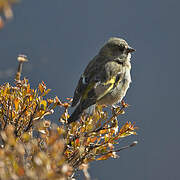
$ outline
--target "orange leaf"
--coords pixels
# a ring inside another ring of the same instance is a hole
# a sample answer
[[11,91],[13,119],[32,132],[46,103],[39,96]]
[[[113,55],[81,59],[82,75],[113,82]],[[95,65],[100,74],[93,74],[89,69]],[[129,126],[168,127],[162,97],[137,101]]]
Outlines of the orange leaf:
[[46,89],[46,84],[44,82],[43,80],[41,84],[45,87],[43,88]]
[[100,134],[104,134],[108,132],[108,130],[106,129],[102,130],[100,130]]
[[17,98],[14,99],[15,110],[18,111],[19,107],[19,102],[21,101]]
[[42,95],[43,91],[44,93],[44,88],[42,84],[39,84],[39,89]]
[[51,90],[52,89],[47,89],[43,94],[43,96],[47,95]]
[[75,140],[75,145],[77,146],[81,145],[79,144],[80,142],[79,138]]
[[25,172],[23,168],[18,168],[17,174],[20,176],[24,176]]
[[54,102],[53,99],[47,99],[47,101],[50,105],[51,104]]
[[56,96],[54,99],[54,103],[56,103],[58,105],[62,105],[62,104],[58,97]]
[[3,92],[3,96],[6,96],[7,92],[7,88],[6,86]]
[[0,16],[0,28],[1,30],[4,26],[4,22],[2,18]]
[[27,86],[27,94],[31,92],[30,85],[29,83]]
[[117,115],[124,114],[125,114],[125,111],[123,110],[121,110],[117,112],[119,114]]
[[90,139],[90,142],[93,143],[97,140],[97,137],[94,137]]
[[121,103],[124,108],[127,108],[129,105],[127,103],[126,104],[124,100],[122,100]]
[[112,156],[112,153],[107,153],[109,154],[104,155],[97,159],[95,160],[106,160]]
[[63,104],[64,108],[68,108],[70,105],[71,104],[65,103]]
[[40,103],[40,109],[42,110],[46,110],[47,104],[46,100],[42,100]]

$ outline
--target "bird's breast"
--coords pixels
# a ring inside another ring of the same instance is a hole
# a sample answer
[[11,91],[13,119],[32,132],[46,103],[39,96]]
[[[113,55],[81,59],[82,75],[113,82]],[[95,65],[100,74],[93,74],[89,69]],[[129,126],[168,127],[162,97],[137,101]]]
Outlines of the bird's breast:
[[127,91],[131,82],[130,68],[129,66],[125,66],[124,69],[124,75],[121,81],[108,93],[102,98],[100,100],[98,103],[98,104],[102,104],[111,105],[115,104],[121,101],[126,94]]

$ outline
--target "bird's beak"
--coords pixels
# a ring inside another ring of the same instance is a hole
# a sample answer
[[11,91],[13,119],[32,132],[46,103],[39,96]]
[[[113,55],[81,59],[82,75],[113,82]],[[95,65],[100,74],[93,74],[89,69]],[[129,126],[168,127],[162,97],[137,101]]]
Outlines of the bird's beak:
[[136,51],[136,50],[129,46],[128,45],[127,50],[129,53]]

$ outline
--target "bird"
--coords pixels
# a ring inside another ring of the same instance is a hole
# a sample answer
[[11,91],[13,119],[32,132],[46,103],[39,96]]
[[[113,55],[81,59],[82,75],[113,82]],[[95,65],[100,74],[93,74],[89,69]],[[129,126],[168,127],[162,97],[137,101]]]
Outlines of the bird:
[[103,46],[100,50],[98,54],[91,60],[85,69],[79,80],[76,88],[74,94],[71,106],[76,108],[75,109],[68,119],[68,124],[76,121],[79,119],[83,112],[87,111],[93,107],[97,105],[101,105],[114,106],[121,102],[124,97],[125,96],[131,82],[131,75],[130,73],[131,69],[131,65],[130,61],[131,57],[131,53],[135,51],[135,49],[129,46],[127,42],[124,39],[116,37],[111,37]]

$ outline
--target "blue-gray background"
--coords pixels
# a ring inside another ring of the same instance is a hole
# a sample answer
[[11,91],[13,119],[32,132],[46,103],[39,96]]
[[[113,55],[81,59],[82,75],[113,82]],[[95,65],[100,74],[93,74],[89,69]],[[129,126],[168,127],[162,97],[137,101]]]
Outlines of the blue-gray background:
[[[29,62],[24,68],[24,75],[30,79],[34,87],[42,80],[46,82],[49,88],[53,89],[52,95],[56,94],[60,98],[71,97],[79,77],[85,67],[91,58],[95,56],[102,44],[111,36],[116,36],[125,38],[129,43],[133,47],[137,50],[132,57],[132,79],[133,81],[125,99],[131,105],[126,112],[126,115],[122,116],[122,120],[134,120],[139,127],[138,136],[123,141],[125,144],[137,139],[140,143],[135,147],[120,153],[120,158],[116,160],[111,160],[100,162],[92,163],[90,170],[93,179],[107,180],[111,179],[142,180],[180,180],[179,168],[180,156],[179,128],[180,126],[179,111],[179,71],[180,61],[179,57],[180,47],[180,27],[179,14],[180,1],[176,0],[151,0],[147,1],[143,0],[100,0],[96,1],[74,0],[32,0],[23,2],[13,8],[15,17],[12,21],[7,23],[4,29],[0,31],[0,84],[13,79],[13,74],[17,65],[16,57],[20,52],[29,56]],[[77,179],[84,179],[81,175]]]

